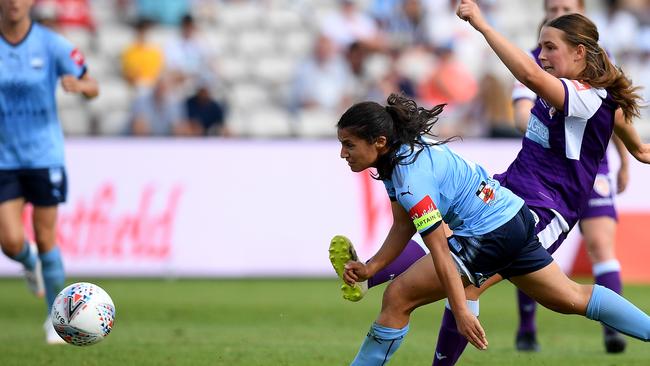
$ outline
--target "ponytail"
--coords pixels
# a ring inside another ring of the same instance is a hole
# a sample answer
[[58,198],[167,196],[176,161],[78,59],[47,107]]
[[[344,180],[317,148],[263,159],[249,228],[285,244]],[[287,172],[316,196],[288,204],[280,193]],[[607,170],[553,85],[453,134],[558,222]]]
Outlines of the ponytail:
[[[381,180],[390,179],[395,166],[399,164],[407,164],[416,159],[424,146],[440,145],[455,139],[454,137],[441,141],[423,140],[423,135],[430,135],[434,137],[430,132],[446,104],[437,105],[430,109],[418,107],[415,101],[398,94],[391,94],[387,99],[387,104],[382,106],[374,102],[363,102],[355,104],[344,113],[337,124],[337,129],[347,129],[356,136],[373,144],[380,136],[384,136],[387,141],[388,152],[380,156],[376,164],[377,173],[373,174],[373,178]],[[411,148],[403,153],[397,153],[403,145],[407,145]],[[416,146],[420,147],[413,157],[407,162],[403,161],[416,150]]]
[[[431,130],[438,121],[438,117],[442,112],[446,104],[439,104],[430,109],[426,109],[417,105],[415,101],[402,95],[392,94],[387,99],[387,104],[385,110],[392,120],[393,130],[393,134],[389,141],[389,153],[380,158],[377,165],[377,174],[376,179],[389,179],[396,165],[401,164],[405,165],[414,161],[421,152],[423,147],[428,146],[440,145],[455,139],[455,137],[449,138],[443,141],[426,140],[422,138],[425,135],[435,136],[431,134]],[[398,151],[402,145],[408,145],[411,149],[400,154]],[[404,161],[416,150],[416,146],[419,147],[410,160]]]

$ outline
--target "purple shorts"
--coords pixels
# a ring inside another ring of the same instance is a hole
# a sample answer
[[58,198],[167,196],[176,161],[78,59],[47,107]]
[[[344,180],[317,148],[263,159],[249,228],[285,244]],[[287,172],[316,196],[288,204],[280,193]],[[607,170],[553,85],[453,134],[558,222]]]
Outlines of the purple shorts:
[[597,217],[610,217],[617,221],[617,214],[614,205],[614,187],[608,174],[602,174],[599,172],[594,182],[594,186],[590,195],[587,206],[582,213],[581,219],[585,219]]

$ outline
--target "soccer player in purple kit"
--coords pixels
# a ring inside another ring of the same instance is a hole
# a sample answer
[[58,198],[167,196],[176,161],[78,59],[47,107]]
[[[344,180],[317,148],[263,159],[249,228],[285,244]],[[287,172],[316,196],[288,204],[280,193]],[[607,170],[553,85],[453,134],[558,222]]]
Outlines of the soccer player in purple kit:
[[[98,95],[98,83],[89,76],[82,53],[63,37],[32,21],[29,14],[35,0],[0,0],[0,245],[5,255],[23,265],[30,287],[38,290],[37,282],[42,281],[48,314],[44,324],[47,344],[65,343],[56,333],[49,318],[49,312],[56,296],[64,285],[65,277],[60,250],[56,244],[56,224],[58,205],[66,200],[67,182],[64,164],[63,133],[57,115],[55,92],[59,78],[64,90],[69,93],[78,93],[90,99]],[[26,239],[22,222],[23,207],[27,202],[33,205],[33,226],[38,253],[31,249]]]
[[[598,35],[594,25],[584,17],[575,15],[559,18],[546,25],[541,34],[543,72],[533,60],[497,33],[484,21],[475,3],[464,0],[459,7],[459,15],[469,20],[485,37],[493,49],[515,76],[540,96],[533,110],[521,151],[506,173],[495,176],[504,186],[508,187],[524,199],[537,218],[536,232],[545,248],[551,253],[556,249],[579,218],[579,214],[586,204],[600,163],[613,130],[621,137],[626,147],[636,159],[646,163],[650,162],[650,149],[647,144],[642,144],[630,122],[638,113],[637,97],[635,90],[622,73],[613,66],[597,43]],[[468,341],[459,333],[452,313],[447,307],[444,317],[434,365],[455,364]],[[355,275],[360,281],[347,281],[346,286],[357,287],[363,279],[371,278],[376,274],[358,262],[349,262],[341,272],[340,260],[332,261],[340,277],[349,279],[347,272],[362,271]],[[401,304],[399,311],[406,313],[432,300],[424,296]],[[467,299],[476,299],[488,286],[478,289],[470,287],[466,293]],[[624,117],[614,121],[614,114]],[[332,245],[343,242],[333,240]],[[412,257],[410,263],[420,258]],[[575,38],[580,33],[584,38]],[[396,268],[395,274],[402,273]]]
[[[611,289],[617,293],[621,293],[622,287],[620,272],[620,264],[616,258],[614,249],[617,218],[613,200],[613,187],[610,180],[607,155],[600,164],[592,192],[587,205],[580,217],[579,227],[583,235],[588,255],[592,263],[592,270],[596,283]],[[521,351],[538,351],[539,347],[536,336],[536,325],[535,319],[536,303],[529,297],[521,291],[517,290],[520,321],[515,343],[517,349]],[[513,102],[516,124],[519,129],[525,132],[532,108],[537,97],[535,93],[531,91],[518,81],[513,90]],[[544,0],[544,7],[545,19],[550,20],[566,14],[576,13],[585,14],[584,0]],[[618,174],[617,193],[621,193],[626,187],[628,177],[627,166],[628,162],[627,151],[621,141],[614,134],[613,141],[620,158],[621,164]],[[608,353],[618,353],[624,351],[626,344],[625,338],[618,333],[607,327],[603,327],[605,348]],[[538,57],[542,48],[539,46],[530,52],[540,67],[542,66]]]

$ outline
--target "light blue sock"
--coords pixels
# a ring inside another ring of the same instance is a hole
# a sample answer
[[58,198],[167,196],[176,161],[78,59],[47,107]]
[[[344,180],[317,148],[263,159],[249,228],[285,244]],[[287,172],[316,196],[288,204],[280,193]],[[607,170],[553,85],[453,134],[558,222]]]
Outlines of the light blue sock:
[[644,341],[650,341],[650,317],[645,313],[627,300],[613,291],[605,287],[598,285],[594,285],[592,295],[589,301],[586,314],[587,318],[598,321],[620,332]]
[[389,360],[392,355],[398,348],[409,329],[408,325],[400,329],[389,328],[373,323],[362,345],[351,366],[364,366],[385,365]]
[[48,314],[50,313],[52,305],[58,293],[63,289],[65,282],[65,276],[60,249],[55,247],[46,253],[38,254],[42,264],[42,269],[45,291],[45,298],[48,309]]
[[33,270],[36,264],[37,258],[37,253],[31,251],[29,242],[25,241],[22,249],[17,255],[13,257],[8,257],[20,263],[28,270]]

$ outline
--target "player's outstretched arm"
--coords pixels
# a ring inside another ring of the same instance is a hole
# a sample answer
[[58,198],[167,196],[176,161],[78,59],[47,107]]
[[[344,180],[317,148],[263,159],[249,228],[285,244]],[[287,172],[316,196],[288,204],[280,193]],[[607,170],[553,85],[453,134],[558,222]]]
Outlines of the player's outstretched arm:
[[565,89],[561,81],[538,66],[534,60],[527,54],[509,41],[502,35],[492,28],[484,18],[476,2],[472,0],[461,0],[456,14],[462,19],[469,22],[474,28],[482,34],[491,48],[513,75],[519,81],[558,110],[564,110]]
[[620,138],[625,147],[636,160],[646,164],[650,164],[650,144],[643,143],[635,128],[631,123],[627,123],[623,117],[623,111],[619,108],[616,112],[614,130],[616,136]]

